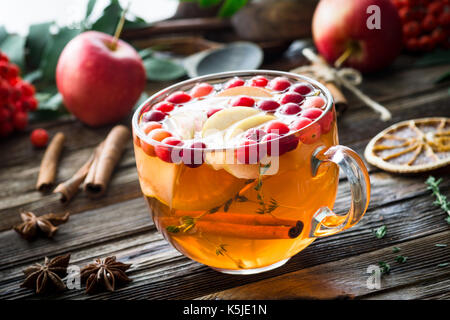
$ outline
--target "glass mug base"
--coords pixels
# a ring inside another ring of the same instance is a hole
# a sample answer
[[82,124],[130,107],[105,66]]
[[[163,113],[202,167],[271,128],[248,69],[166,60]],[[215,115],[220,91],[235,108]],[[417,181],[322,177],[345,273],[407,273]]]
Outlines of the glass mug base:
[[225,269],[210,267],[214,270],[225,274],[238,275],[247,275],[256,274],[272,270],[282,266],[289,261],[290,258],[287,258],[271,265],[259,268],[247,269],[238,270],[232,269]]

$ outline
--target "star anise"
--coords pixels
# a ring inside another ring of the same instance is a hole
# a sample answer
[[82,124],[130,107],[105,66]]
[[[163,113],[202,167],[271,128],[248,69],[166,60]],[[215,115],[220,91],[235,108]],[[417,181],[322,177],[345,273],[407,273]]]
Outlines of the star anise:
[[20,215],[23,222],[15,226],[14,225],[14,230],[20,234],[23,237],[28,240],[35,238],[38,234],[42,234],[50,238],[53,236],[58,229],[57,226],[66,222],[69,218],[69,213],[62,214],[58,215],[59,214],[50,213],[37,217],[34,213],[30,212],[22,212]]
[[66,287],[62,280],[67,274],[67,269],[70,258],[70,254],[65,254],[67,255],[58,256],[50,260],[46,257],[43,265],[37,263],[29,267],[23,271],[26,277],[24,281],[21,285],[21,287],[33,289],[38,294],[53,291],[63,291]]
[[81,271],[81,281],[86,284],[86,293],[93,293],[105,289],[109,291],[115,291],[116,285],[133,281],[124,273],[130,268],[131,264],[126,264],[116,261],[115,255],[104,259],[96,259],[95,262],[84,267]]

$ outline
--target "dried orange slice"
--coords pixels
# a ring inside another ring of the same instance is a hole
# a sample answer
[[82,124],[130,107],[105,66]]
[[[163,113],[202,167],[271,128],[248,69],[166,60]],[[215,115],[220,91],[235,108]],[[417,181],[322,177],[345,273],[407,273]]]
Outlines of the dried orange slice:
[[401,122],[393,125],[384,130],[377,135],[370,141],[365,150],[365,158],[371,164],[387,171],[401,173],[417,173],[436,169],[450,164],[450,118],[422,118]]

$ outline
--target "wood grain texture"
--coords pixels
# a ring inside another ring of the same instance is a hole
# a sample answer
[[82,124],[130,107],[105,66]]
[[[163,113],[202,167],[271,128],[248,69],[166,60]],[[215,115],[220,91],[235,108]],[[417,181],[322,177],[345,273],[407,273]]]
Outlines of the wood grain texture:
[[[98,257],[116,255],[120,261],[134,264],[129,273],[134,282],[112,293],[103,293],[87,296],[83,290],[68,290],[64,294],[47,297],[53,299],[219,299],[239,298],[244,299],[333,298],[384,299],[450,299],[450,267],[438,268],[438,264],[450,260],[450,226],[444,222],[445,214],[439,207],[434,206],[432,197],[424,184],[428,174],[405,176],[392,175],[369,165],[372,187],[371,202],[367,213],[355,227],[335,236],[319,239],[279,269],[251,276],[232,276],[218,273],[183,256],[168,244],[154,226],[147,207],[141,196],[131,142],[127,147],[104,197],[93,201],[80,192],[68,205],[62,205],[56,197],[42,195],[34,190],[39,164],[44,151],[31,148],[26,132],[1,142],[0,165],[0,299],[38,299],[31,291],[18,287],[23,280],[22,270],[30,264],[43,261],[44,257],[71,252],[71,264],[83,266]],[[367,76],[361,87],[370,96],[385,104],[394,114],[391,122],[380,122],[376,114],[350,96],[349,100],[350,108],[339,120],[340,143],[349,146],[361,154],[370,138],[391,124],[401,120],[427,116],[450,116],[450,102],[447,82],[436,86],[432,83],[443,71],[443,65],[418,69],[410,67],[414,58],[403,57],[385,74]],[[66,133],[67,141],[56,176],[57,182],[66,180],[86,161],[93,149],[109,133],[110,127],[95,129],[85,127],[69,116],[63,119],[38,124],[53,133],[60,131]],[[70,211],[72,215],[67,223],[62,225],[53,239],[39,239],[28,243],[9,228],[19,221],[19,212],[23,210],[30,210],[39,214]],[[381,260],[389,262],[392,269],[391,274],[382,277],[382,287],[378,290],[370,290],[365,286],[367,266]],[[345,176],[341,176],[335,209],[338,213],[347,211],[350,201],[350,190]],[[405,264],[397,264],[392,250],[393,245],[401,248],[400,254],[409,257]],[[384,239],[377,239],[373,234],[374,229],[386,225],[388,232]],[[446,179],[441,187],[444,194],[450,194],[450,180]],[[448,243],[446,248],[435,247],[434,243]],[[449,173],[440,171],[435,174],[442,176]],[[129,125],[129,119],[122,122]]]

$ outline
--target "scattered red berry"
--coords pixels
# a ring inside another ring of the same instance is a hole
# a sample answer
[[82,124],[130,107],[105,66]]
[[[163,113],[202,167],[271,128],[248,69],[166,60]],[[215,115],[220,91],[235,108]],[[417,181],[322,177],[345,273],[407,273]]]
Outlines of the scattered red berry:
[[202,142],[198,141],[194,142],[188,147],[183,150],[182,159],[183,163],[187,166],[191,168],[196,168],[202,165],[205,159],[204,149],[206,149],[206,144]]
[[[168,137],[172,137],[172,134],[166,130],[162,129],[158,128],[160,129],[155,129],[151,131],[148,135],[149,138],[155,141],[161,142],[163,140]],[[154,156],[156,155],[155,151],[155,147],[151,143],[147,143],[142,140],[140,144],[142,149],[146,154],[150,156]]]
[[217,112],[223,110],[223,108],[212,108],[207,111],[207,115],[208,119],[210,117]]
[[288,103],[284,105],[283,105],[280,111],[282,114],[293,115],[298,113],[302,110],[300,106],[298,104],[294,103]]
[[264,87],[267,86],[268,82],[268,79],[262,76],[257,76],[251,79],[250,78],[249,84],[252,86],[260,87]]
[[435,45],[432,38],[431,37],[427,35],[424,35],[419,38],[419,46],[420,50],[425,51],[430,51],[434,49]]
[[24,81],[20,77],[20,70],[18,66],[10,62],[9,58],[4,53],[0,52],[0,136],[5,137],[12,133],[14,130],[21,131],[25,129],[28,123],[28,112],[37,110],[38,103],[34,96],[35,92],[34,86]]
[[241,86],[243,86],[245,83],[245,81],[239,78],[234,78],[230,80],[225,84],[225,89]]
[[301,116],[309,119],[314,120],[320,117],[323,113],[323,112],[321,109],[317,108],[309,108],[311,109],[307,109],[302,112]]
[[420,24],[416,21],[409,21],[411,22],[407,22],[403,27],[403,33],[405,37],[409,38],[413,37],[417,37],[421,33],[421,29]]
[[246,139],[259,142],[266,134],[266,133],[264,130],[256,128],[252,128],[248,130],[247,130],[244,136]]
[[297,119],[290,125],[290,127],[291,129],[295,131],[302,129],[312,123],[312,120],[308,118],[301,117]]
[[9,135],[13,132],[14,128],[12,123],[10,122],[5,122],[0,124],[0,137],[5,137]]
[[297,84],[291,88],[292,91],[302,95],[306,95],[312,92],[312,88],[309,85],[305,84]]
[[276,121],[276,120],[268,123],[265,127],[265,131],[268,133],[275,133],[279,135],[282,135],[287,133],[290,131],[288,126],[284,123],[280,121]]
[[27,113],[20,111],[18,112],[16,112],[13,116],[13,125],[15,129],[19,131],[23,131],[26,127],[28,123],[28,117]]
[[281,104],[292,103],[301,103],[304,99],[303,95],[300,94],[295,92],[290,92],[292,93],[286,93],[281,99]]
[[320,139],[321,128],[319,124],[317,123],[312,123],[310,126],[304,129],[300,136],[300,141],[301,141],[306,144],[312,144],[316,142]]
[[231,101],[231,104],[233,107],[238,106],[251,107],[255,104],[255,100],[253,98],[245,96],[241,96],[236,98]]
[[192,97],[197,98],[209,95],[214,89],[214,87],[208,83],[200,83],[193,87],[190,92]]
[[156,110],[152,110],[152,111],[147,112],[143,115],[142,119],[144,122],[155,121],[159,121],[163,120],[166,116],[166,115],[164,112]]
[[393,0],[398,9],[398,11],[403,23],[403,40],[405,48],[409,51],[415,52],[420,51],[424,52],[432,50],[439,46],[445,49],[450,47],[450,41],[446,30],[450,24],[450,1],[446,0]]
[[437,25],[437,21],[435,17],[432,15],[427,15],[423,21],[422,22],[422,26],[423,30],[430,32],[431,31],[435,29]]
[[173,146],[180,147],[183,145],[183,142],[179,139],[172,137],[167,137],[161,141],[161,144],[156,145],[155,150],[156,155],[162,160],[169,163],[177,163],[181,162],[182,156],[182,148],[173,148]]
[[245,140],[236,150],[236,158],[238,162],[238,163],[245,164],[257,164],[260,159],[259,146],[255,141],[249,140]]
[[272,111],[277,109],[280,105],[279,103],[273,100],[261,100],[257,105],[258,108],[264,111]]
[[434,1],[430,3],[429,3],[427,7],[427,9],[428,13],[435,16],[436,17],[438,17],[443,11],[444,6],[442,1]]
[[185,103],[191,100],[191,96],[188,94],[182,91],[178,91],[169,95],[166,99],[166,101],[176,104],[180,104]]
[[30,140],[34,147],[39,148],[45,147],[47,145],[49,138],[48,132],[44,129],[39,128],[32,131],[32,132],[30,135]]
[[145,133],[145,134],[149,134],[152,130],[157,129],[158,129],[162,128],[162,124],[158,122],[152,121],[144,123],[143,122],[142,129]]
[[321,108],[325,106],[325,101],[323,98],[319,97],[308,97],[302,106],[304,109],[313,108]]
[[334,118],[334,112],[332,111],[330,111],[326,113],[318,122],[321,127],[321,133],[324,134],[328,133],[331,130]]
[[297,146],[299,142],[298,138],[293,135],[289,135],[284,137],[274,133],[270,133],[263,137],[261,141],[260,148],[259,152],[261,156],[267,155],[272,156],[280,156],[287,152],[294,150]]
[[276,77],[269,82],[269,87],[273,90],[279,91],[283,91],[290,87],[291,84],[287,78],[283,77]]
[[166,114],[172,111],[174,109],[175,105],[169,102],[163,102],[165,101],[161,102],[160,102],[153,107],[153,111],[154,110],[160,111]]

